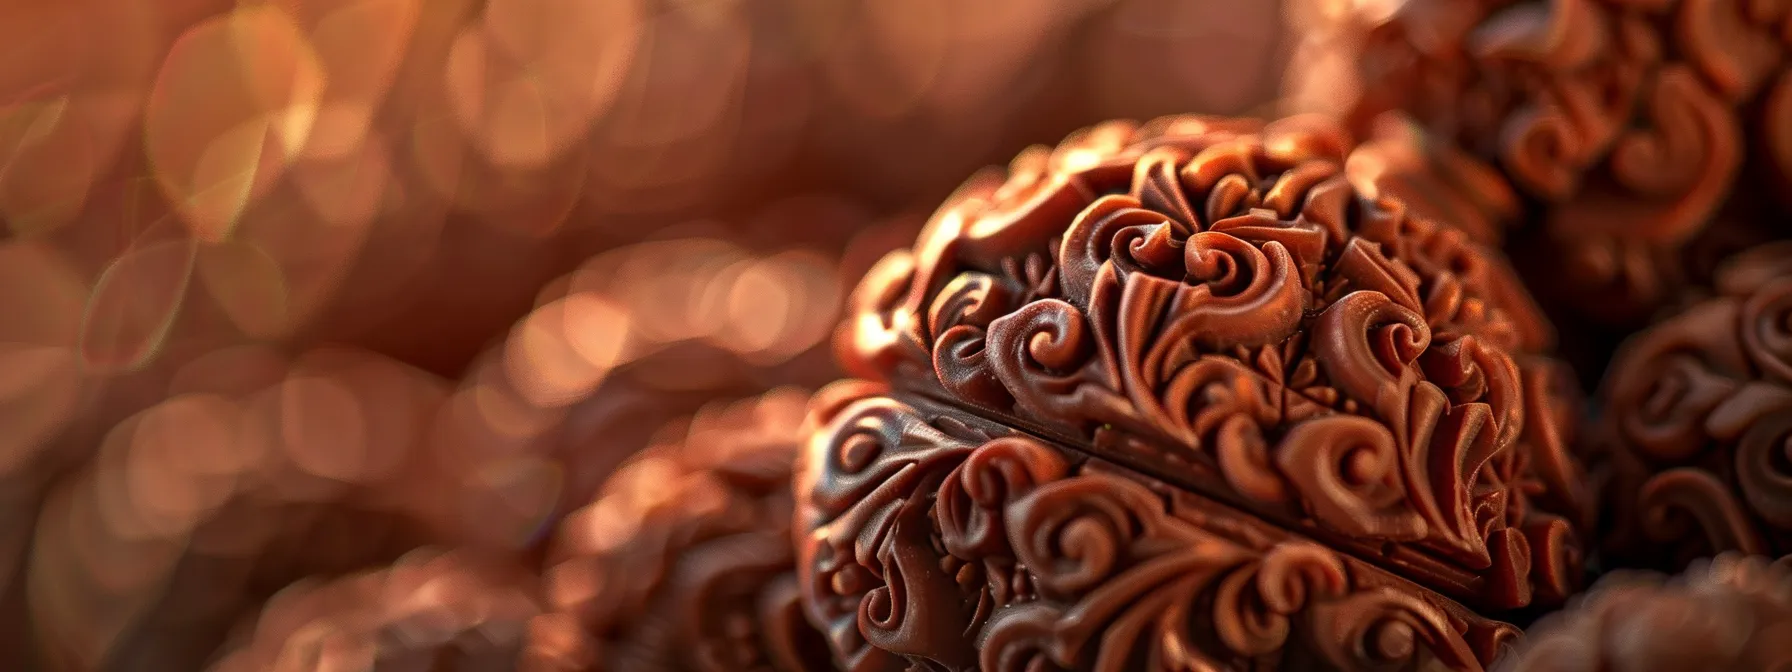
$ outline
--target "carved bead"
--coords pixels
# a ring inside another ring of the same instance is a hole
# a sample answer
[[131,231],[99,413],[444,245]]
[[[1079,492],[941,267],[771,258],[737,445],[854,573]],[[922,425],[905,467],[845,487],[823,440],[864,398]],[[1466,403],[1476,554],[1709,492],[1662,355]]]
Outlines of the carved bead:
[[[951,420],[958,410],[925,401],[909,402],[859,387],[823,393],[834,398],[820,405],[798,484],[798,573],[809,620],[825,631],[842,668],[855,671],[901,670],[910,664],[958,670],[1102,669],[1482,669],[1519,633],[1511,626],[1488,619],[1365,559],[1272,525],[1231,506],[1113,463],[993,424],[974,420],[970,432]],[[868,436],[887,446],[883,458],[856,470],[843,461],[842,446]],[[982,572],[941,573],[939,555]]]
[[1695,669],[1721,672],[1783,669],[1792,662],[1792,649],[1787,648],[1784,635],[1792,625],[1792,578],[1781,565],[1768,565],[1763,559],[1730,554],[1696,564],[1679,577],[1664,581],[1661,576],[1638,573],[1609,574],[1570,610],[1547,617],[1532,628],[1523,645],[1502,661],[1499,670],[1565,672],[1646,672]]
[[550,608],[568,626],[531,633],[533,649],[540,652],[544,670],[710,670],[778,670],[788,672],[828,669],[826,648],[801,615],[792,567],[790,475],[806,398],[800,393],[783,389],[697,417],[682,442],[650,446],[607,480],[596,499],[562,523],[544,579]]
[[[891,390],[819,398],[798,488],[799,573],[811,621],[826,630],[838,660],[852,670],[887,669],[922,660],[948,668],[1246,669],[1276,664],[1342,669],[1435,662],[1449,669],[1481,669],[1513,631],[1475,614],[1563,600],[1581,573],[1575,539],[1587,516],[1582,470],[1567,450],[1573,408],[1562,367],[1546,357],[1553,334],[1499,255],[1432,216],[1456,207],[1439,200],[1409,210],[1403,194],[1422,196],[1440,179],[1420,136],[1388,134],[1360,148],[1331,123],[1305,116],[1272,123],[1178,116],[1139,125],[1111,122],[1019,156],[1004,179],[973,180],[938,212],[912,249],[890,254],[860,285],[837,346],[848,369]],[[995,580],[970,592],[939,569],[942,552],[993,576],[1024,575],[1036,597]]]
[[[1294,58],[1289,78],[1306,110],[1344,114],[1360,132],[1388,111],[1406,115],[1476,159],[1495,165],[1531,206],[1515,256],[1535,259],[1540,298],[1562,305],[1560,315],[1587,318],[1590,325],[1634,327],[1673,298],[1686,282],[1705,282],[1715,260],[1746,245],[1792,233],[1776,223],[1792,211],[1792,9],[1786,3],[1694,0],[1409,0],[1399,3],[1360,3],[1359,11],[1309,12],[1313,32],[1330,37],[1312,50],[1330,57]],[[1347,61],[1345,76],[1319,77],[1319,69]]]
[[1717,294],[1685,308],[1629,340],[1617,356],[1600,392],[1604,414],[1596,438],[1595,473],[1604,485],[1602,499],[1611,516],[1603,544],[1610,564],[1675,570],[1693,558],[1724,551],[1792,555],[1792,468],[1787,457],[1792,441],[1792,242],[1761,246],[1727,261],[1716,274]]

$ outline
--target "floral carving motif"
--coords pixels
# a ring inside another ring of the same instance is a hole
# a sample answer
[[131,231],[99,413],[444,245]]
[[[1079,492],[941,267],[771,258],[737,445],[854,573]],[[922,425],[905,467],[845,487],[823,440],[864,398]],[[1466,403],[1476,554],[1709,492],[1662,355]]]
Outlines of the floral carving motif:
[[546,590],[558,620],[532,634],[532,647],[539,655],[554,654],[556,670],[826,670],[828,655],[819,634],[807,625],[799,605],[790,540],[791,497],[788,487],[806,397],[799,393],[780,391],[734,405],[713,416],[700,416],[683,442],[650,447],[610,478],[592,504],[570,516],[560,530]]
[[848,670],[1253,669],[1482,669],[1517,633],[1512,627],[1484,619],[1430,591],[1219,504],[1098,460],[1090,461],[1037,439],[955,425],[954,412],[911,404],[861,388],[818,401],[797,492],[800,583],[811,620],[825,628],[840,660]]
[[1014,162],[1005,181],[975,179],[938,213],[913,249],[887,256],[860,287],[839,348],[853,371],[1054,437],[1326,540],[1377,556],[1391,543],[1402,574],[1480,607],[1507,608],[1565,597],[1579,569],[1573,531],[1584,515],[1578,467],[1566,451],[1559,415],[1528,410],[1564,405],[1550,364],[1536,355],[1552,335],[1503,261],[1460,230],[1409,213],[1387,182],[1400,171],[1354,170],[1353,165],[1385,166],[1400,141],[1385,137],[1370,154],[1355,154],[1346,135],[1325,121],[1303,116],[1271,124],[1178,116],[1139,126],[1110,124],[1073,136],[1054,150],[1031,149]]
[[[1664,559],[1681,565],[1692,556],[1730,550],[1781,555],[1792,551],[1792,367],[1792,242],[1763,246],[1730,260],[1718,273],[1719,295],[1689,307],[1632,339],[1620,353],[1601,390],[1608,411],[1596,465],[1607,483],[1604,499],[1617,525],[1607,543],[1613,558],[1625,564],[1659,565]],[[1670,541],[1687,550],[1687,557],[1663,558],[1657,549]]]
[[[1397,110],[1501,169],[1517,189],[1541,204],[1542,247],[1560,255],[1574,306],[1619,323],[1638,320],[1671,296],[1683,276],[1685,248],[1712,226],[1752,228],[1771,217],[1755,208],[1768,205],[1766,195],[1792,189],[1792,11],[1786,3],[1745,0],[1409,0],[1387,17],[1369,22],[1357,58],[1361,97],[1346,110],[1355,128],[1367,128],[1381,114]],[[1750,235],[1785,236],[1785,231],[1751,231]]]

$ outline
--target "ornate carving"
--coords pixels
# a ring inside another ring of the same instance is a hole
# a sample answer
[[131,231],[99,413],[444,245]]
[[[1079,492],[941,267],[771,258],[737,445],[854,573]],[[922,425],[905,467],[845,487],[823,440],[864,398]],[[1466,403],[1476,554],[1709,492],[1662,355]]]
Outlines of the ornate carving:
[[822,627],[845,669],[861,672],[908,669],[1011,670],[1482,669],[1517,632],[1509,626],[1481,618],[1433,592],[1206,498],[1031,438],[966,425],[950,411],[911,404],[860,387],[818,401],[797,487],[800,584],[811,621]]
[[[1753,553],[1792,554],[1792,403],[1792,326],[1792,243],[1778,243],[1734,258],[1718,271],[1719,295],[1687,308],[1633,338],[1619,354],[1601,390],[1606,415],[1594,464],[1606,485],[1603,499],[1612,516],[1607,555],[1620,564],[1673,569],[1694,557],[1731,550]],[[1681,551],[1669,558],[1658,550],[1666,542]]]
[[1730,554],[1698,564],[1672,580],[1638,573],[1617,574],[1602,580],[1576,607],[1538,622],[1515,652],[1503,659],[1498,669],[1511,671],[1588,672],[1632,672],[1693,669],[1732,672],[1783,669],[1792,663],[1792,651],[1787,648],[1782,634],[1792,625],[1792,578],[1781,565],[1768,565],[1763,559]]
[[795,392],[776,392],[697,419],[683,442],[650,447],[612,477],[592,504],[569,517],[558,534],[554,561],[545,577],[550,604],[568,623],[550,623],[534,634],[531,647],[556,670],[826,670],[828,654],[817,633],[803,620],[792,571],[790,475],[805,398]]
[[1269,124],[1179,116],[1139,126],[1109,124],[1072,137],[1055,150],[1031,149],[1014,162],[1004,183],[975,179],[937,214],[912,251],[892,253],[862,283],[840,345],[846,365],[859,374],[1052,436],[1398,568],[1401,574],[1480,607],[1505,608],[1566,596],[1579,569],[1573,529],[1582,518],[1579,468],[1565,450],[1559,415],[1525,411],[1566,405],[1560,385],[1537,384],[1551,366],[1534,354],[1547,346],[1551,333],[1501,259],[1459,230],[1410,214],[1385,181],[1399,171],[1347,170],[1347,163],[1384,166],[1395,144],[1358,156],[1341,130],[1306,116]]
[[1485,161],[1497,163],[1516,188],[1540,205],[1540,251],[1555,255],[1550,282],[1577,311],[1592,311],[1611,323],[1634,323],[1673,296],[1686,270],[1685,252],[1712,227],[1752,229],[1751,235],[1785,236],[1785,232],[1761,230],[1774,218],[1759,209],[1780,192],[1782,211],[1792,206],[1792,150],[1792,11],[1786,3],[1731,0],[1408,0],[1383,18],[1345,17],[1342,22],[1366,24],[1353,61],[1361,78],[1359,98],[1345,108],[1354,128],[1367,128],[1381,114],[1398,110]]

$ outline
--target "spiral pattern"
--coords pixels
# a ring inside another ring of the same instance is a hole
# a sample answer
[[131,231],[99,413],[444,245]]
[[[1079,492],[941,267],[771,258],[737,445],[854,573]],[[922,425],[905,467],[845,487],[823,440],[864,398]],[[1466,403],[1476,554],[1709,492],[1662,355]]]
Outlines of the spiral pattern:
[[1024,496],[1039,485],[1061,479],[1069,472],[1069,466],[1061,456],[1033,441],[1013,438],[1002,438],[979,447],[942,483],[936,501],[936,512],[941,538],[947,552],[962,558],[983,556],[1001,552],[1007,546],[1007,533],[1003,517],[1008,504]]
[[1749,428],[1741,438],[1736,449],[1736,480],[1742,494],[1754,512],[1775,528],[1785,530],[1792,529],[1792,412],[1783,412],[1764,418]]
[[[1609,411],[1597,430],[1611,477],[1604,490],[1604,506],[1623,522],[1604,540],[1605,554],[1620,563],[1677,570],[1692,554],[1732,550],[1783,555],[1792,551],[1792,461],[1787,455],[1792,432],[1792,268],[1787,265],[1782,245],[1769,245],[1726,259],[1719,272],[1719,295],[1689,306],[1635,337],[1624,349],[1604,383],[1600,402]],[[1659,543],[1685,541],[1692,551],[1663,563]]]
[[1290,617],[1308,607],[1309,603],[1334,599],[1348,592],[1348,576],[1345,568],[1334,554],[1314,544],[1291,543],[1274,547],[1256,564],[1227,576],[1217,590],[1214,605],[1214,622],[1218,636],[1231,650],[1248,655],[1260,655],[1272,652],[1286,645],[1291,625]]
[[[1451,669],[1478,670],[1498,649],[1469,644],[1505,641],[1508,628],[1462,611],[1445,611],[1448,600],[1324,547],[1171,487],[1031,437],[1006,436],[987,439],[954,461],[914,461],[913,456],[938,454],[947,438],[939,429],[965,421],[866,390],[860,401],[828,404],[815,420],[820,433],[849,434],[857,430],[856,414],[893,412],[905,430],[875,461],[903,466],[870,500],[839,511],[819,507],[841,462],[809,459],[798,480],[798,516],[808,531],[798,535],[800,587],[813,620],[826,626],[837,661],[853,670],[938,669],[1036,670],[1221,669],[1297,668],[1316,661],[1337,669],[1443,661]],[[1377,424],[1355,416],[1326,416],[1323,421]],[[837,441],[811,440],[811,451],[826,450]],[[1350,643],[1325,643],[1332,636],[1350,636]],[[880,463],[860,471],[885,472]]]
[[1047,603],[1035,602],[1015,606],[995,616],[982,631],[977,647],[981,652],[978,669],[994,672],[1057,672],[1072,669],[1069,665],[1057,662],[1064,659],[1064,655],[1056,650],[1053,624],[1061,620],[1062,612]]
[[1736,551],[1753,554],[1765,551],[1764,544],[1727,486],[1708,472],[1689,468],[1667,470],[1650,478],[1639,491],[1636,502],[1650,538],[1657,543],[1693,543],[1711,552]]
[[[1679,339],[1671,323],[1643,336],[1635,351],[1636,355],[1621,357],[1607,384],[1609,402],[1620,437],[1642,455],[1665,464],[1683,463],[1697,455],[1706,444],[1704,423],[1711,413],[1736,391],[1738,381],[1700,360],[1699,353],[1677,352]],[[1661,341],[1665,356],[1651,357],[1652,341]]]
[[1081,310],[1066,302],[1047,299],[1028,304],[992,322],[988,333],[989,363],[995,376],[1014,398],[1017,409],[1039,418],[1075,425],[1082,423],[1122,421],[1127,417],[1118,398],[1091,378],[1090,366],[1096,353],[1096,341]]
[[1353,397],[1366,401],[1383,417],[1401,417],[1404,405],[1403,392],[1416,381],[1408,367],[1431,343],[1431,329],[1420,315],[1379,293],[1358,290],[1330,305],[1314,325],[1314,350],[1331,381]]
[[934,343],[933,372],[945,389],[955,395],[988,407],[1003,408],[1013,403],[1013,398],[993,374],[988,362],[987,331],[990,322],[1010,308],[1009,291],[992,276],[977,274],[965,274],[953,279],[934,302],[930,314],[929,325],[932,332],[938,335]]
[[[1780,185],[1792,184],[1787,160],[1792,134],[1792,45],[1783,4],[1706,0],[1645,3],[1588,0],[1472,2],[1411,0],[1379,15],[1360,3],[1355,9],[1318,13],[1314,34],[1348,35],[1322,59],[1296,59],[1288,78],[1315,89],[1293,99],[1311,99],[1336,82],[1317,78],[1317,63],[1349,62],[1361,93],[1334,105],[1359,133],[1370,134],[1401,119],[1434,133],[1480,162],[1496,165],[1507,181],[1538,205],[1533,213],[1505,212],[1500,227],[1542,227],[1524,253],[1550,257],[1535,266],[1533,284],[1563,307],[1557,317],[1565,322],[1628,328],[1643,325],[1654,311],[1673,302],[1685,283],[1705,280],[1697,269],[1686,278],[1681,271],[1705,244],[1738,236],[1780,238],[1775,222],[1792,207]],[[1457,192],[1490,191],[1465,183]],[[1574,282],[1556,282],[1565,270]]]
[[1149,511],[1163,506],[1142,499],[1150,496],[1129,488],[1103,488],[1100,483],[1071,481],[1038,490],[1010,510],[1009,527],[1017,559],[1031,568],[1037,575],[1040,587],[1049,594],[1064,596],[1089,591],[1110,578],[1119,569],[1135,539],[1153,533]]
[[1783,278],[1761,287],[1743,303],[1741,314],[1742,325],[1741,332],[1744,347],[1751,360],[1769,377],[1783,384],[1792,385],[1792,278]]
[[1292,255],[1280,242],[1270,241],[1260,247],[1232,234],[1216,232],[1197,233],[1184,244],[1186,277],[1202,283],[1192,291],[1178,292],[1170,307],[1172,317],[1155,337],[1168,343],[1188,339],[1209,349],[1279,343],[1298,331],[1309,296],[1300,281]]
[[1440,612],[1412,596],[1389,590],[1368,590],[1349,595],[1340,600],[1320,604],[1314,609],[1309,623],[1316,646],[1326,663],[1338,669],[1373,669],[1404,666],[1422,667],[1428,664],[1440,664],[1450,669],[1480,669],[1477,658]]
[[[1179,262],[1187,232],[1174,236],[1178,224],[1160,212],[1145,208],[1138,199],[1117,195],[1100,198],[1078,214],[1065,233],[1059,254],[1059,270],[1062,276],[1067,300],[1086,305],[1100,269],[1112,261],[1120,280],[1130,273],[1143,273],[1180,280]],[[1179,224],[1186,229],[1193,224]]]
[[[1533,477],[1522,441],[1529,403],[1519,357],[1537,358],[1553,333],[1503,258],[1448,223],[1428,220],[1399,197],[1431,163],[1399,157],[1439,157],[1423,132],[1384,133],[1365,151],[1334,121],[1314,116],[1263,123],[1191,117],[1102,126],[1018,155],[1003,180],[976,177],[936,214],[926,233],[863,287],[841,351],[853,370],[967,412],[1066,441],[1074,447],[1179,483],[1308,534],[1364,536],[1443,558],[1443,564],[1402,564],[1400,571],[1480,605],[1510,606],[1533,595],[1518,528],[1545,520],[1587,521],[1570,475],[1579,471],[1569,454],[1550,455],[1548,477]],[[1516,583],[1484,577],[1487,562],[1501,552]],[[1665,140],[1660,150],[1681,161],[1682,142]],[[1458,169],[1449,178],[1474,182],[1488,174]],[[1659,157],[1640,144],[1636,161]]]
[[1393,436],[1384,426],[1364,418],[1352,416],[1326,416],[1295,425],[1283,440],[1278,456],[1281,469],[1295,483],[1317,517],[1338,531],[1374,539],[1401,540],[1423,539],[1427,531],[1427,522],[1416,513],[1400,506],[1404,491],[1400,468],[1401,459]]

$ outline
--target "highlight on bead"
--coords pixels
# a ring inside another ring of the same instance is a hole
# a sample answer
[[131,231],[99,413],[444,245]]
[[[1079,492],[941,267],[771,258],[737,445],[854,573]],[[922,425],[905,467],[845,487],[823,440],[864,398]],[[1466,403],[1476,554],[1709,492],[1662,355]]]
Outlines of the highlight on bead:
[[1021,670],[1756,670],[1782,665],[1786,557],[1792,557],[1792,33],[1792,1],[1752,0],[59,0],[0,3],[0,670],[27,672],[521,672]]

